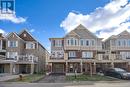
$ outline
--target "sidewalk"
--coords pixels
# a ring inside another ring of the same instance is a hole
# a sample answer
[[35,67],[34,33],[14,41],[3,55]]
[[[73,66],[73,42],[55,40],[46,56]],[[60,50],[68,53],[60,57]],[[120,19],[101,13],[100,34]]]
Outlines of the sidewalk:
[[[15,75],[7,74],[0,74],[0,82],[6,81],[12,79],[19,78],[19,75]],[[22,75],[25,76],[27,75]]]

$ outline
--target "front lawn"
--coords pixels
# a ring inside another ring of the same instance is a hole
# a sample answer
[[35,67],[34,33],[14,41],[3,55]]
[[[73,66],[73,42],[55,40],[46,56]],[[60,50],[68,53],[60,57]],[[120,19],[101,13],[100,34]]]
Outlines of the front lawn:
[[116,81],[118,79],[109,77],[105,76],[95,75],[89,76],[91,75],[78,75],[77,74],[76,79],[74,75],[72,76],[66,76],[66,80],[69,81]]
[[28,75],[23,77],[21,81],[20,78],[12,79],[5,82],[33,82],[38,80],[44,77],[44,75],[42,74],[35,74],[31,75]]

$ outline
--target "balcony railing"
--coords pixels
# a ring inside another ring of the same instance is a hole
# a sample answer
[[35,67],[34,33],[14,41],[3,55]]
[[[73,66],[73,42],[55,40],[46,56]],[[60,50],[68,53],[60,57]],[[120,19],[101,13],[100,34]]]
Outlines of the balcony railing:
[[109,60],[109,55],[105,54],[103,54],[102,59],[105,60]]
[[0,59],[3,60],[6,58],[4,55],[0,55]]
[[26,55],[17,55],[19,56],[15,56],[15,58],[6,58],[6,60],[13,60],[17,62],[33,62],[31,63],[35,62],[38,62],[38,57],[32,56],[31,57]]
[[116,60],[122,60],[122,58],[123,60],[122,55],[118,54],[114,55],[116,56],[115,59]]
[[64,59],[64,56],[56,57],[51,56],[50,59],[53,60],[60,60]]

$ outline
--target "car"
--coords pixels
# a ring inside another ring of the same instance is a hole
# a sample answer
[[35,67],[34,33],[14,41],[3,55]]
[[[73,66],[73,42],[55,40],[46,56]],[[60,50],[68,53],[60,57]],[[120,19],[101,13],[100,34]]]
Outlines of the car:
[[121,68],[112,68],[107,70],[106,70],[104,74],[107,76],[109,76],[121,79],[129,79],[130,81],[130,73],[125,70]]

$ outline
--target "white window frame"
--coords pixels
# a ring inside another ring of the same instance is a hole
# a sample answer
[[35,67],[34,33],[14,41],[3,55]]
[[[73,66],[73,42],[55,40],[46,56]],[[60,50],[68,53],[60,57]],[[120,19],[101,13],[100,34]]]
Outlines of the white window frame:
[[93,52],[89,52],[86,51],[82,52],[82,58],[93,58]]
[[[18,47],[18,41],[14,41],[8,41],[8,47]],[[12,46],[11,43],[11,42],[12,42]]]
[[[80,46],[84,46],[84,39],[80,39]],[[82,43],[81,44],[81,42],[82,42]]]
[[130,52],[120,52],[120,54],[124,60],[125,59],[130,58]]
[[57,59],[62,58],[64,58],[64,52],[60,50],[61,51],[52,51],[51,53],[51,57],[54,58],[59,58]]
[[62,40],[55,40],[55,47],[62,47]]
[[7,52],[7,58],[12,58],[16,59],[18,56],[18,52]]
[[35,43],[31,42],[26,42],[26,49],[35,49]]
[[68,56],[69,57],[76,57],[76,51],[69,51]]
[[77,38],[71,37],[67,39],[66,38],[66,42],[67,46],[78,46],[78,42],[79,43]]

